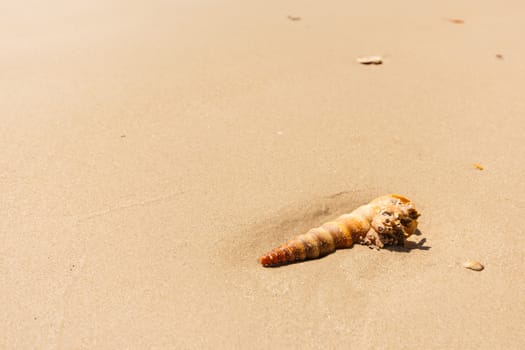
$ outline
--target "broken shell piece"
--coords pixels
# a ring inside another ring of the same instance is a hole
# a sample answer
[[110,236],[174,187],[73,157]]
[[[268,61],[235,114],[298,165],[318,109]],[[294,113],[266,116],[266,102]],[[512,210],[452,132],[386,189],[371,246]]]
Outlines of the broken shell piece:
[[480,262],[474,260],[470,260],[463,263],[463,267],[469,269],[476,271],[481,271],[485,268],[484,267]]
[[463,24],[466,22],[462,19],[456,18],[447,18],[446,20],[450,22],[450,23],[459,24]]
[[476,169],[481,170],[479,171],[484,170],[484,168],[481,164],[477,163],[474,163],[472,166]]
[[370,64],[379,65],[383,63],[382,57],[380,56],[369,56],[367,57],[363,57],[357,58],[357,62],[361,64],[370,65]]
[[288,15],[287,18],[292,21],[300,21],[301,19],[301,17],[297,16]]

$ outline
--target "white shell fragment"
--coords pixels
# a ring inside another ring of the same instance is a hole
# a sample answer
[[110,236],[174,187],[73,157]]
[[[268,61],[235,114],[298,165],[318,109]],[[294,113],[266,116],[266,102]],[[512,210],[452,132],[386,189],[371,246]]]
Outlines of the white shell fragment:
[[370,65],[370,64],[379,65],[383,63],[382,57],[380,56],[369,56],[367,57],[363,57],[357,58],[357,62],[361,64]]
[[484,267],[480,262],[474,260],[470,260],[463,263],[463,267],[469,269],[476,271],[481,271],[485,268]]

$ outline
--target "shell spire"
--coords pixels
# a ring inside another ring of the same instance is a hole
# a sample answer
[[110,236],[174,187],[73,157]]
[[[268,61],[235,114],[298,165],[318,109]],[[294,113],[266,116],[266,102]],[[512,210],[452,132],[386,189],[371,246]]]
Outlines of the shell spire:
[[417,228],[417,219],[420,215],[411,201],[405,197],[394,194],[377,197],[369,203],[359,207],[349,214],[342,215],[333,221],[324,224],[292,239],[286,243],[273,249],[259,258],[260,263],[266,267],[274,267],[305,260],[319,258],[332,253],[337,249],[350,248],[355,242],[379,249],[387,245],[404,245],[405,239],[414,233]]

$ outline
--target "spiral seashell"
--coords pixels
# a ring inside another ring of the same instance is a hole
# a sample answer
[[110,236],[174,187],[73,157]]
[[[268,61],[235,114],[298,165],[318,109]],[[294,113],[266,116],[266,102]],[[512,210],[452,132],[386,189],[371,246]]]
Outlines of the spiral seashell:
[[392,194],[379,197],[367,204],[359,207],[349,214],[342,215],[335,219],[294,238],[284,244],[273,249],[259,258],[260,263],[265,267],[278,266],[300,261],[319,258],[332,253],[337,249],[350,248],[355,242],[379,249],[387,245],[404,245],[405,239],[413,234],[417,228],[417,219],[420,215],[415,208],[414,204],[408,199],[400,195]]

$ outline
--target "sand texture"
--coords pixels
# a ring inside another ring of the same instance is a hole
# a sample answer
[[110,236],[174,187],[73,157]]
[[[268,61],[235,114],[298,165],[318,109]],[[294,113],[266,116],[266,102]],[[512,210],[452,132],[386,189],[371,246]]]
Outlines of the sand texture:
[[[0,12],[0,306],[0,349],[524,349],[525,343],[525,232],[520,221],[525,207],[525,4],[521,1],[297,1],[184,0],[172,1],[5,1]],[[312,261],[275,268],[262,268],[256,258],[290,238],[386,193],[399,193],[413,200],[422,215],[419,219],[421,234],[410,238],[412,249],[372,250],[360,245]],[[359,65],[356,58],[380,55],[383,64]],[[462,264],[473,259],[484,265],[482,272],[466,269]]]

